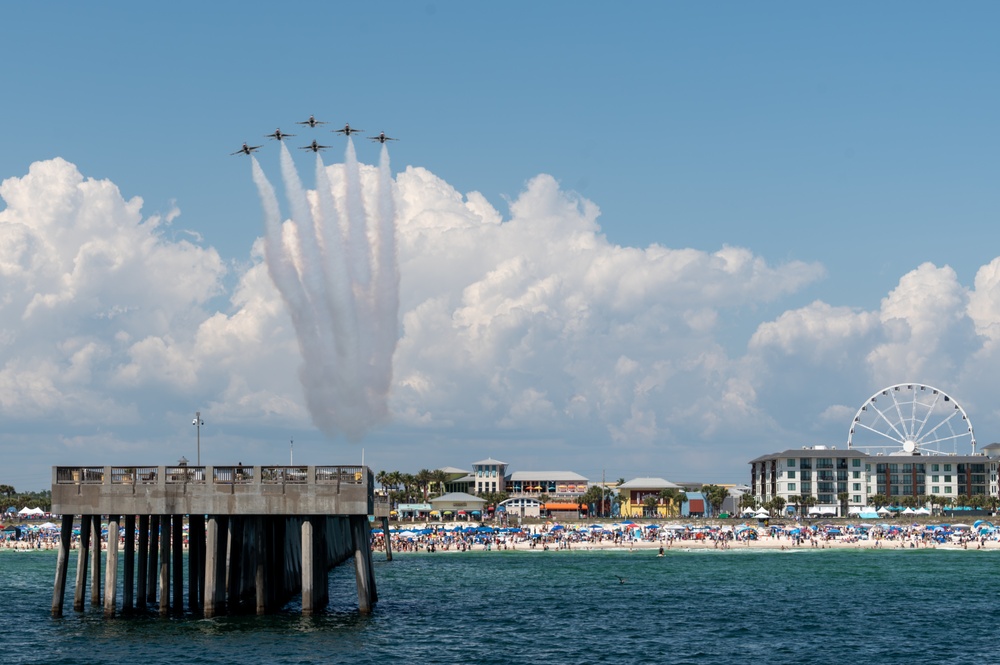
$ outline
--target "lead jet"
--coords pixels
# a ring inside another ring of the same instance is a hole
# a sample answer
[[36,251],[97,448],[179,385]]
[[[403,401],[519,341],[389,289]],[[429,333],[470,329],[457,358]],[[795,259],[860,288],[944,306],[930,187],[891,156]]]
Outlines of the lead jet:
[[299,149],[311,150],[314,152],[318,152],[324,149],[330,148],[330,146],[320,145],[314,139],[311,144],[307,146],[302,147]]
[[319,121],[315,119],[313,115],[311,115],[307,121],[300,121],[295,124],[300,124],[307,125],[314,128],[319,125],[328,123],[324,121]]
[[376,141],[383,144],[387,141],[394,140],[400,140],[395,138],[389,137],[384,134],[384,132],[380,132],[379,136],[373,136],[367,137],[371,140]]
[[249,155],[253,152],[257,151],[261,146],[249,146],[245,141],[240,150],[230,154],[232,155],[243,154]]
[[278,128],[275,132],[265,136],[268,138],[272,138],[280,141],[288,137],[295,136],[295,135],[284,133]]
[[356,133],[364,131],[364,130],[353,128],[347,123],[342,129],[334,130],[334,133],[340,133],[345,135],[349,137],[352,133]]

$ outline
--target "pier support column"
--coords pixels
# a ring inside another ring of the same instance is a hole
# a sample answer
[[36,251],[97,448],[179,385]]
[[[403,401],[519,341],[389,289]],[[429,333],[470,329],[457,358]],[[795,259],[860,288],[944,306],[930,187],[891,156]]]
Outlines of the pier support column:
[[244,518],[239,516],[229,516],[229,548],[227,582],[228,595],[227,606],[230,613],[239,612],[243,602],[243,579],[245,559],[244,549],[245,545]]
[[269,550],[265,542],[270,534],[268,522],[268,518],[262,517],[255,518],[257,536],[255,540],[256,558],[255,583],[256,605],[257,615],[262,615],[266,613],[268,608],[268,592],[267,554]]
[[106,571],[104,599],[104,617],[114,617],[116,609],[119,539],[120,539],[119,526],[120,515],[109,516],[108,527],[108,534]]
[[302,615],[308,616],[313,614],[315,605],[315,591],[314,586],[316,579],[314,567],[316,565],[315,556],[314,527],[311,518],[307,517],[302,521],[301,534],[301,579]]
[[91,555],[91,606],[100,606],[102,602],[101,587],[101,554],[102,550],[101,535],[101,515],[92,515],[92,522],[93,545]]
[[205,559],[205,576],[203,610],[206,618],[214,617],[220,612],[225,598],[227,526],[226,519],[215,516],[209,516],[207,524]]
[[125,515],[124,522],[125,540],[124,544],[123,591],[123,613],[133,610],[134,606],[135,578],[135,515]]
[[350,516],[351,531],[355,557],[355,567],[358,596],[358,611],[365,614],[371,613],[374,600],[374,594],[373,575],[371,569],[371,555],[368,536],[368,525],[366,516]]
[[205,574],[205,584],[203,592],[203,613],[206,618],[213,618],[216,613],[216,595],[218,559],[219,531],[218,519],[214,516],[209,516],[207,520],[206,529]]
[[204,575],[205,527],[203,515],[189,515],[188,520],[189,527],[188,538],[189,543],[188,550],[188,606],[191,611],[196,611],[200,608],[203,595]]
[[381,517],[381,524],[383,533],[383,537],[385,545],[386,557],[386,561],[392,561],[392,554],[389,529],[389,521],[388,517]]
[[[87,575],[92,536],[92,515],[82,515],[81,521],[80,548],[78,552],[78,561],[76,573],[76,581],[74,593],[74,601],[73,610],[78,611],[83,611],[85,602]],[[96,546],[99,550],[99,540]]]
[[147,600],[147,583],[149,547],[149,535],[150,517],[147,515],[140,515],[138,520],[139,524],[138,528],[139,532],[138,539],[138,556],[136,577],[137,581],[136,600],[136,608],[145,607]]
[[159,566],[158,562],[160,545],[160,515],[152,515],[150,518],[150,536],[147,571],[147,588],[146,603],[151,606],[156,604],[157,583],[159,572]]
[[162,616],[169,612],[170,588],[170,565],[171,516],[163,514],[160,518],[160,552],[159,575],[159,611]]
[[174,612],[178,613],[182,613],[184,608],[183,597],[184,580],[183,579],[183,515],[172,515],[172,551],[173,598],[172,605]]
[[60,538],[52,602],[52,617],[62,617],[71,540],[74,515],[63,515],[61,525]]

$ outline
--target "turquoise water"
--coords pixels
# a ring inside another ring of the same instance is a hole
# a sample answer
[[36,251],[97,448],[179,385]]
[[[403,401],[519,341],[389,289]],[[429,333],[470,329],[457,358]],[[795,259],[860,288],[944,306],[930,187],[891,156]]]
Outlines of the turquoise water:
[[0,551],[0,637],[3,663],[365,663],[405,661],[409,663],[686,663],[703,665],[740,662],[795,663],[991,663],[1000,662],[997,640],[1000,635],[1000,551],[886,550],[809,550],[785,551],[738,550],[671,552],[659,559],[654,552],[580,551],[398,554],[391,563],[376,555],[376,574],[380,599],[371,617],[357,614],[353,566],[341,567],[331,577],[331,606],[324,615],[303,619],[293,606],[277,617],[165,618],[150,616],[104,620],[99,607],[74,614],[69,586],[65,618],[50,619],[55,553]]

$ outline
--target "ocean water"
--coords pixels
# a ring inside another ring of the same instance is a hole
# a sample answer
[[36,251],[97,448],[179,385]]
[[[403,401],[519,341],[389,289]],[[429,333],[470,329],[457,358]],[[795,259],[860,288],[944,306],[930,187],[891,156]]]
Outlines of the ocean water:
[[344,565],[331,575],[331,605],[323,615],[302,618],[293,603],[281,614],[266,617],[164,618],[154,615],[104,620],[100,607],[72,612],[72,582],[76,557],[71,557],[65,617],[53,620],[50,612],[56,553],[0,551],[0,662],[5,663],[430,663],[669,663],[698,665],[740,663],[879,663],[1000,663],[1000,552],[927,550],[817,550],[769,551],[736,549],[727,551],[669,551],[661,558],[653,551],[486,552],[397,554],[391,563],[374,555],[379,601],[369,617],[357,614],[353,565]]

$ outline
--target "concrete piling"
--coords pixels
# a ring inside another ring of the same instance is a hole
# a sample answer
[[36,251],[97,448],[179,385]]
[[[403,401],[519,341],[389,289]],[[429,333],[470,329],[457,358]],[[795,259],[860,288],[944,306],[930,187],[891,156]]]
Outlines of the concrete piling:
[[62,617],[68,565],[70,553],[73,519],[74,515],[64,515],[62,519],[60,538],[56,569],[51,613],[53,617]]
[[105,580],[105,591],[103,604],[105,617],[114,617],[116,608],[119,540],[120,540],[119,516],[109,516],[108,527],[108,537],[106,554],[107,560]]
[[91,543],[92,519],[90,515],[83,515],[81,521],[80,546],[78,552],[78,558],[75,585],[73,610],[79,612],[83,611],[85,602],[87,572],[88,568]]

